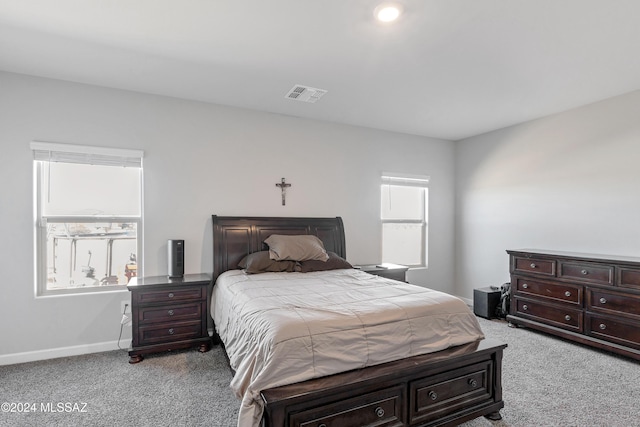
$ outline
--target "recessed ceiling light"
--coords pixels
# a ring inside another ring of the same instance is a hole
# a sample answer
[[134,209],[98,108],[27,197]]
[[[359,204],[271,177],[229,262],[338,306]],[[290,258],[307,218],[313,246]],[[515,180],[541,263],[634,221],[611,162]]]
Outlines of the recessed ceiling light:
[[374,13],[375,18],[379,21],[384,23],[388,23],[397,20],[402,12],[402,7],[400,4],[392,3],[384,3],[375,8]]

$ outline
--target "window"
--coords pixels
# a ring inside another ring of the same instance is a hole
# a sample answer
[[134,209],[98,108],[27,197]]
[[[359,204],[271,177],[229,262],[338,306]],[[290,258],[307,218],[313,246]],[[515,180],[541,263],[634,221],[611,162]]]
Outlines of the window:
[[36,270],[37,291],[39,295],[88,292],[123,289],[131,278],[137,275],[141,248],[142,214],[142,151],[35,142],[31,145],[34,155],[34,183]]
[[382,261],[386,263],[396,263],[415,267],[427,265],[427,238],[428,224],[427,220],[428,204],[428,188],[429,178],[424,176],[412,176],[393,174],[384,174],[382,178],[381,193],[382,247]]

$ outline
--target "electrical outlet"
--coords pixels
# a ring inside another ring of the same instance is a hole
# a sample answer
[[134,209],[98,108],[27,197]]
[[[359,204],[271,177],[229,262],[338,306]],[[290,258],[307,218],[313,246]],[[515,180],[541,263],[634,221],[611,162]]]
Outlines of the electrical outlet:
[[131,305],[130,301],[126,300],[122,300],[124,301],[121,301],[120,314],[124,314],[129,315],[131,314]]

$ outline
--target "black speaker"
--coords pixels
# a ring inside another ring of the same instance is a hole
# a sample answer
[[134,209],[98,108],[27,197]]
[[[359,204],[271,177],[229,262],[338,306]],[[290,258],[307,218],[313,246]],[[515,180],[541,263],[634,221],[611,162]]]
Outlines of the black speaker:
[[497,312],[497,308],[500,303],[501,295],[500,289],[494,289],[490,287],[474,289],[474,298],[473,302],[474,306],[474,314],[486,318],[493,318],[498,317]]
[[168,240],[168,276],[171,278],[176,278],[183,277],[184,273],[184,240]]

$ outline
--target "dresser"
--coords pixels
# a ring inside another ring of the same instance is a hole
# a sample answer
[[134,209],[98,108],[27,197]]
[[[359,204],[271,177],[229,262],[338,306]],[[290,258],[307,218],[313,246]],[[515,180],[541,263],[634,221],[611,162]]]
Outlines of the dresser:
[[528,249],[506,250],[510,258],[511,287],[512,291],[510,310],[507,320],[513,325],[521,325],[556,335],[574,341],[640,360],[640,258]]
[[212,342],[208,332],[208,321],[209,313],[208,296],[211,285],[211,276],[204,274],[188,274],[178,278],[168,278],[167,276],[139,277],[132,278],[127,287],[131,293],[132,325],[132,344],[129,353],[130,358],[129,363],[137,363],[143,360],[144,354],[198,346],[201,353],[209,350]]

